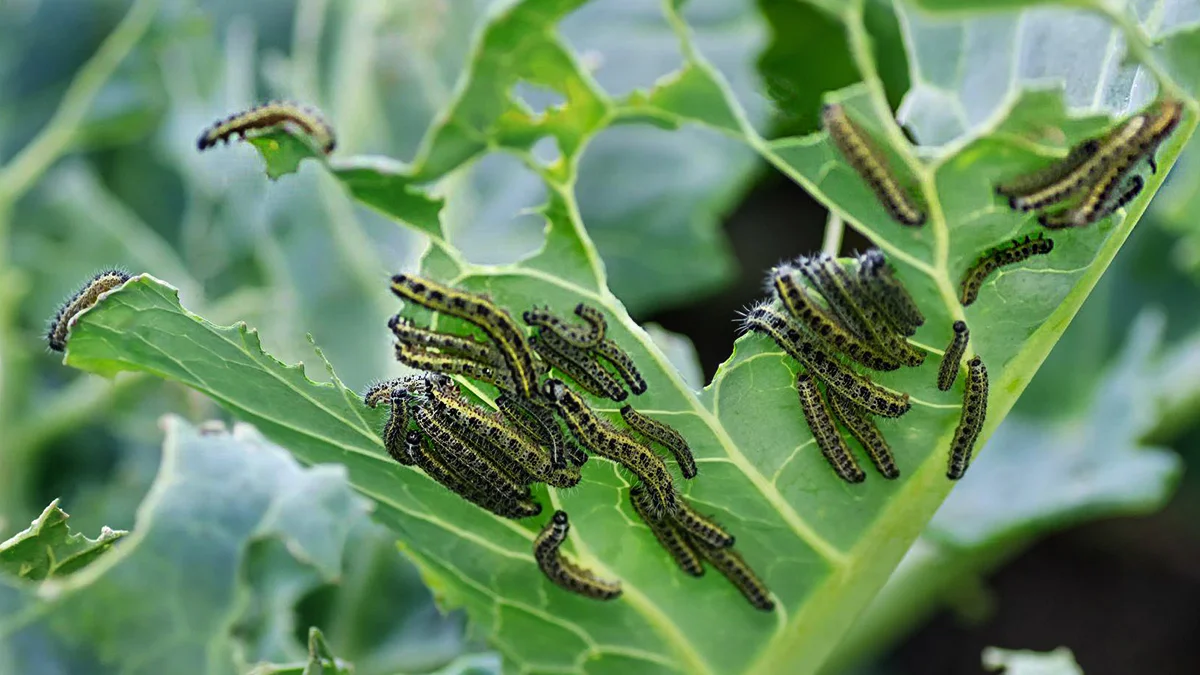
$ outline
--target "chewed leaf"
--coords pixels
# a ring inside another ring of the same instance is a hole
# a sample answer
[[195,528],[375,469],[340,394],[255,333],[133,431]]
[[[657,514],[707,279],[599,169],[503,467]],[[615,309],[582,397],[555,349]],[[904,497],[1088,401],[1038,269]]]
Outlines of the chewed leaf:
[[67,523],[69,515],[60,509],[55,499],[28,528],[0,543],[0,570],[24,579],[34,581],[67,575],[84,567],[103,555],[128,532],[104,527],[95,539],[71,531]]

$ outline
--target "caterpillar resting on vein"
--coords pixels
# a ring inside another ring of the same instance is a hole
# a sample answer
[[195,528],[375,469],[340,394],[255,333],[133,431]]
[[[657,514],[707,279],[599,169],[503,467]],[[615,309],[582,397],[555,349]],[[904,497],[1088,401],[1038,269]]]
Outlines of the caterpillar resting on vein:
[[939,367],[937,382],[938,389],[942,391],[950,391],[961,367],[961,362],[969,340],[969,330],[967,324],[959,319],[952,324],[953,336],[945,351]]
[[303,106],[288,102],[268,102],[214,123],[202,133],[197,142],[198,149],[202,151],[214,146],[219,142],[228,142],[234,135],[244,140],[248,132],[268,129],[287,124],[294,125],[315,142],[326,155],[335,149],[336,139],[332,128],[314,108]]
[[840,104],[827,104],[822,109],[822,121],[833,142],[847,162],[869,185],[889,215],[900,224],[917,228],[925,223],[926,215],[897,180],[880,153],[873,146],[871,141],[853,121]]
[[960,479],[965,473],[970,462],[975,443],[986,419],[988,392],[988,372],[981,359],[977,356],[968,361],[968,377],[962,407],[961,418],[952,440],[947,472],[947,477],[953,480]]

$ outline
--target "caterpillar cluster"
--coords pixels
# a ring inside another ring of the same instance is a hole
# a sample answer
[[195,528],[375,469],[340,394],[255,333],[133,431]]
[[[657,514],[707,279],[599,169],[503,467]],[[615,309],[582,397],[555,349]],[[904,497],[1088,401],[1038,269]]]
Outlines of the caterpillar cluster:
[[743,329],[769,336],[802,367],[795,381],[802,411],[820,449],[838,476],[849,483],[862,482],[866,478],[836,424],[840,422],[862,446],[879,473],[890,480],[900,476],[891,449],[870,417],[899,417],[911,408],[908,395],[883,388],[852,368],[854,364],[873,370],[886,371],[917,366],[924,362],[925,354],[906,341],[925,320],[880,251],[874,248],[854,259],[849,268],[830,256],[803,257],[772,269],[766,282],[775,298],[756,304],[742,318]]
[[[1154,155],[1158,147],[1177,127],[1182,117],[1182,103],[1165,99],[1146,111],[1132,117],[1103,137],[1088,139],[1073,147],[1065,158],[1041,170],[997,185],[994,191],[1007,200],[1010,208],[1020,211],[1040,211],[1038,222],[1048,229],[1079,228],[1098,222],[1133,200],[1144,187],[1144,179],[1134,172],[1144,160],[1154,173],[1157,169]],[[1047,209],[1060,205],[1064,207],[1053,212]]]
[[[601,310],[582,303],[574,311],[584,325],[577,325],[539,307],[521,315],[538,332],[530,337],[508,312],[485,296],[412,275],[393,276],[390,289],[402,300],[476,326],[488,339],[421,327],[397,315],[388,320],[398,361],[426,372],[372,385],[364,394],[365,405],[391,407],[382,435],[388,454],[400,464],[417,467],[450,491],[499,516],[517,519],[539,515],[542,509],[530,489],[536,482],[567,489],[579,483],[583,464],[593,455],[619,464],[637,479],[630,495],[640,515],[659,530],[668,530],[729,578],[760,610],[774,608],[768,591],[741,558],[730,550],[735,538],[709,518],[700,514],[679,494],[671,472],[656,447],[673,456],[686,480],[697,476],[696,462],[685,438],[672,427],[625,404],[620,414],[628,429],[619,429],[562,379],[548,376],[551,366],[578,387],[599,397],[621,401],[646,391],[647,384],[630,357],[607,334],[607,322]],[[562,556],[560,550],[569,530],[568,514],[558,511],[533,543],[539,567],[555,585],[591,598],[610,599],[620,596],[620,583],[601,579]],[[493,410],[466,398],[450,375],[482,381],[499,389]]]
[[222,141],[226,143],[235,136],[244,140],[248,133],[289,126],[297,129],[308,137],[327,155],[336,148],[336,138],[332,128],[320,112],[310,106],[303,106],[290,102],[272,101],[232,115],[214,123],[203,131],[197,141],[197,148],[202,151],[212,147]]

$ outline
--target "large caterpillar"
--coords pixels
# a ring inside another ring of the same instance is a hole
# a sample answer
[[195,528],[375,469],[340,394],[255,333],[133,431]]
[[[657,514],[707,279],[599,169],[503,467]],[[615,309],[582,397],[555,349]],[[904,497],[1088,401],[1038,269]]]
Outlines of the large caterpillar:
[[1013,239],[1009,244],[991,249],[978,259],[964,275],[960,284],[960,294],[959,299],[963,306],[968,306],[974,302],[982,285],[989,275],[1001,267],[1018,263],[1028,259],[1033,256],[1047,254],[1053,249],[1054,241],[1039,234],[1037,238],[1026,237],[1022,240]]
[[204,130],[197,142],[198,149],[202,151],[211,147],[222,141],[227,143],[234,135],[244,139],[249,131],[271,128],[290,123],[298,127],[316,143],[326,155],[335,149],[336,139],[332,128],[315,109],[288,102],[280,102],[276,101],[263,104],[220,120]]
[[889,215],[902,225],[918,227],[924,224],[926,215],[899,183],[892,172],[871,142],[853,121],[840,104],[827,104],[822,109],[822,121],[833,142],[847,162],[869,185]]

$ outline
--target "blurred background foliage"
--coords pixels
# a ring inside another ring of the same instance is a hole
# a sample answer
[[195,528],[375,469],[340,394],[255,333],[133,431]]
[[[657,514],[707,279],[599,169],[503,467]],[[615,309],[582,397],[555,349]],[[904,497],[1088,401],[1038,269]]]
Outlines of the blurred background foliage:
[[[196,616],[236,612],[236,622],[207,624],[190,640],[235,642],[245,662],[305,663],[312,625],[356,673],[495,672],[500,664],[458,615],[444,615],[384,530],[370,522],[335,470],[303,469],[246,430],[222,439],[223,476],[272,476],[262,498],[273,504],[312,484],[339,498],[310,504],[307,522],[327,522],[328,530],[254,519],[224,547],[226,577],[212,578],[216,554],[203,538],[179,536],[222,514],[140,506],[165,460],[188,467],[189,446],[208,441],[192,427],[221,415],[211,403],[176,386],[133,376],[111,382],[65,369],[43,347],[42,330],[57,301],[92,271],[114,264],[151,273],[179,287],[185,305],[221,324],[242,320],[259,329],[266,349],[285,362],[313,359],[309,335],[353,388],[394,370],[383,320],[394,308],[382,280],[415,262],[421,243],[411,234],[352,203],[330,178],[310,165],[269,188],[253,149],[242,145],[200,156],[194,139],[209,121],[269,98],[316,103],[336,125],[341,150],[412,158],[425,129],[451,95],[473,36],[492,3],[485,0],[158,0],[9,0],[0,4],[0,467],[0,539],[19,531],[56,497],[78,531],[143,528],[170,550],[177,580],[199,576],[234,595],[192,593],[152,573],[163,557],[127,558],[124,571],[165,604],[185,603]],[[1192,148],[970,476],[958,488],[831,663],[829,672],[981,673],[980,651],[989,644],[1045,650],[1069,644],[1085,673],[1190,672],[1200,590],[1200,480],[1180,471],[1200,455],[1200,313],[1194,309],[1200,274],[1200,149]],[[619,127],[605,131],[584,156],[578,193],[584,221],[603,254],[613,289],[637,319],[669,328],[655,333],[696,386],[730,353],[734,312],[759,294],[759,273],[779,259],[820,249],[826,215],[802,190],[761,165],[745,148],[705,130]],[[789,0],[691,0],[685,10],[701,47],[729,79],[759,127],[790,135],[814,130],[820,93],[857,80],[842,34],[811,6]],[[512,160],[494,154],[441,182],[451,240],[474,262],[508,262],[538,246],[541,220],[527,211],[543,201],[540,183]],[[607,0],[588,4],[561,24],[564,36],[613,95],[647,87],[680,64],[679,48],[655,2]],[[890,2],[872,0],[869,15],[879,61],[895,106],[909,88],[905,53]],[[73,673],[102,672],[97,654],[72,654]],[[553,95],[532,89],[520,94],[535,111],[553,103]],[[866,244],[848,232],[844,252]]]

